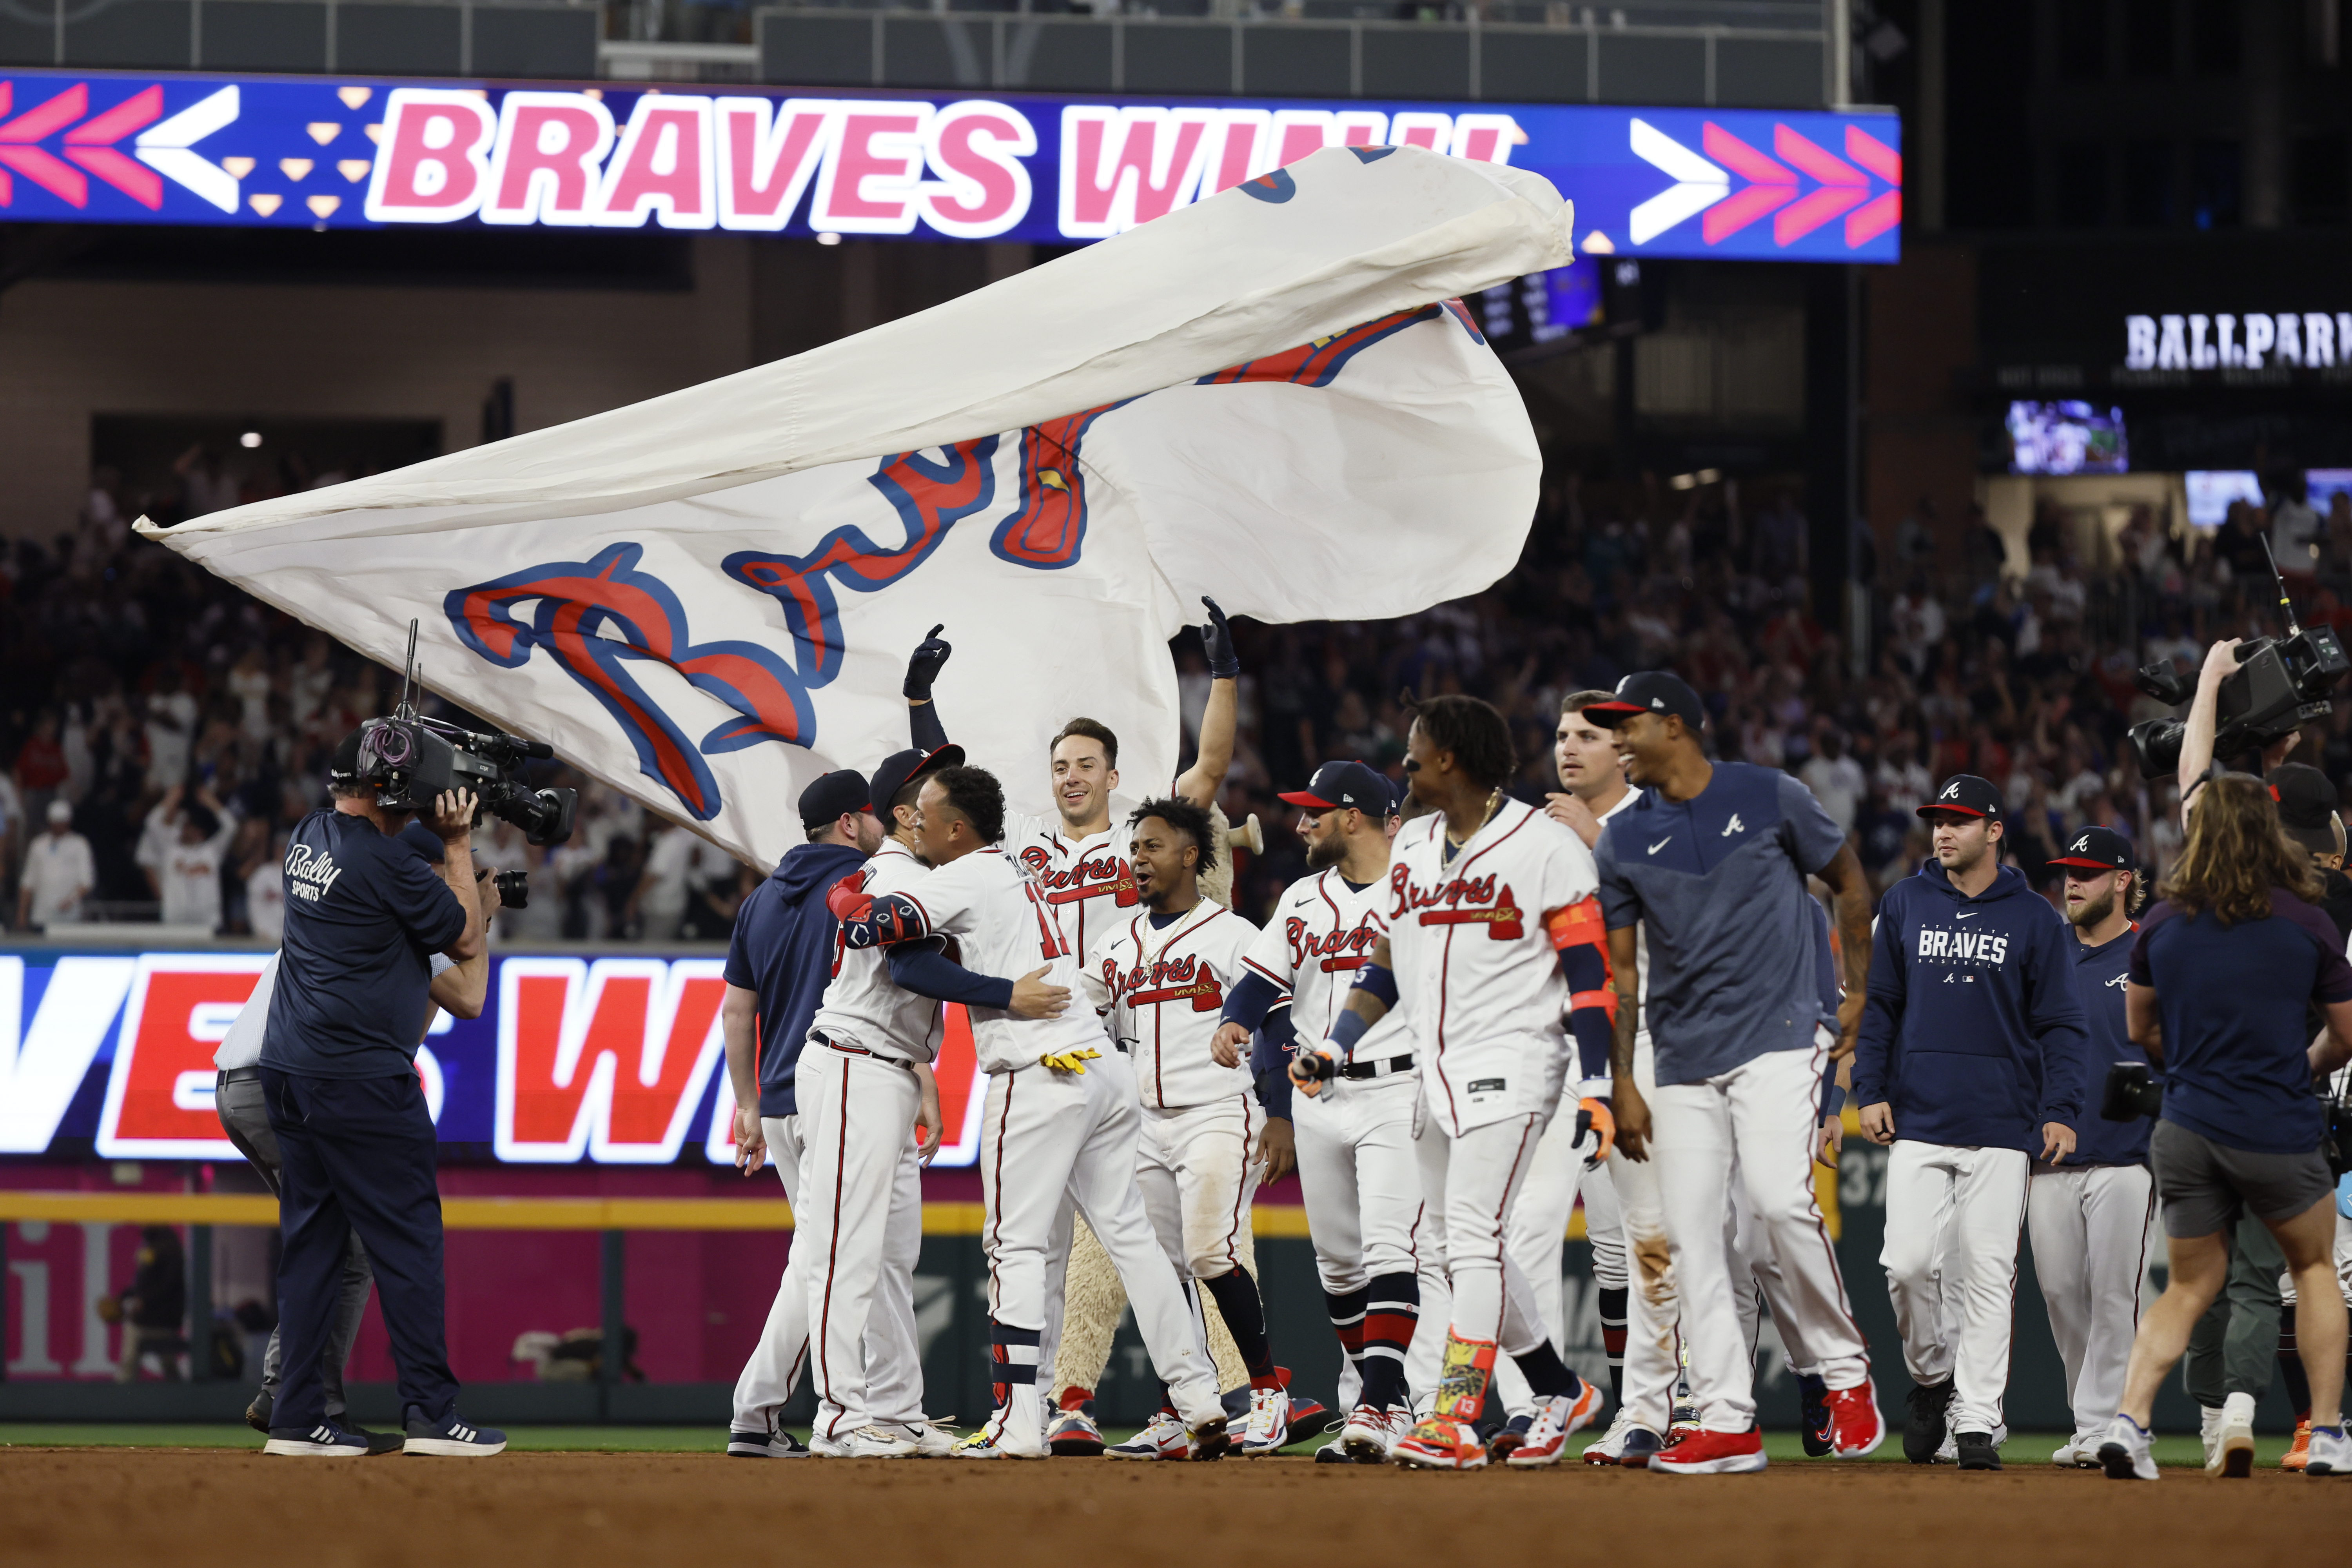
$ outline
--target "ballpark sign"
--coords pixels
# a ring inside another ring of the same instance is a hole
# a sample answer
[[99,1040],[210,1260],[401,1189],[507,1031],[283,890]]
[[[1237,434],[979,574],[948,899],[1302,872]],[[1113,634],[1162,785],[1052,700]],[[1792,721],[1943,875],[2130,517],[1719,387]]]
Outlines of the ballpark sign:
[[674,230],[1069,243],[1107,237],[1334,146],[1409,145],[1540,173],[1577,204],[1580,249],[1665,257],[1891,262],[1899,255],[1900,127],[1892,114],[1531,105],[1074,98],[740,89],[718,94],[637,85],[568,86],[26,70],[0,75],[0,221],[154,223],[335,229],[453,225],[603,230]]
[[[725,991],[721,960],[625,954],[597,957],[496,955],[484,1014],[473,1021],[438,1015],[415,1061],[442,1142],[474,1146],[504,1163],[670,1164],[697,1150],[714,1164],[732,1163],[732,1129],[719,1014]],[[0,956],[0,1154],[38,1154],[84,1140],[103,1158],[239,1160],[215,1114],[213,1058],[268,958],[263,952],[158,953]],[[935,1164],[966,1166],[977,1158],[981,1096],[969,1024],[961,1008],[950,1007],[937,1070],[949,1138]]]

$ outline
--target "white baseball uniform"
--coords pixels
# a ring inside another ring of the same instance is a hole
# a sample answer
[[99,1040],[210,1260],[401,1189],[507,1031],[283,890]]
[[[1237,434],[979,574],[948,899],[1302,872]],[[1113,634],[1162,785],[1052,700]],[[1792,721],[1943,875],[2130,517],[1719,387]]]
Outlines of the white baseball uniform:
[[[1426,1216],[1412,1130],[1417,1077],[1413,1039],[1402,1005],[1387,1014],[1358,1040],[1349,1067],[1314,1095],[1293,1094],[1292,1110],[1301,1194],[1322,1289],[1330,1297],[1363,1290],[1374,1277],[1407,1273],[1418,1277],[1419,1315],[1403,1370],[1409,1387],[1423,1397],[1433,1394],[1450,1304],[1442,1256],[1426,1248],[1433,1216]],[[1354,888],[1333,867],[1295,882],[1277,901],[1275,916],[1243,957],[1247,967],[1290,995],[1293,1030],[1309,1047],[1325,1037],[1345,1005],[1355,977],[1387,929],[1381,914],[1386,881]],[[1342,1406],[1352,1404],[1356,1389],[1341,1388]]]
[[1503,1247],[1507,1218],[1570,1069],[1565,1022],[1572,1001],[1555,945],[1555,931],[1580,919],[1599,930],[1592,856],[1572,833],[1523,804],[1506,798],[1465,845],[1450,853],[1442,813],[1408,823],[1395,838],[1384,910],[1400,1000],[1417,1042],[1420,1098],[1433,1137],[1419,1143],[1425,1195],[1442,1217],[1454,1340],[1516,1355],[1532,1352],[1549,1337],[1528,1282]]
[[1071,952],[1084,961],[1114,925],[1136,912],[1139,900],[1130,858],[1132,834],[1125,820],[1136,803],[1113,795],[1109,825],[1100,832],[1078,839],[1067,837],[1058,816],[1007,817],[1003,849],[1041,889],[1069,942]]
[[1087,967],[1087,987],[1113,1042],[1130,1058],[1141,1109],[1138,1182],[1160,1242],[1181,1276],[1193,1281],[1218,1278],[1243,1266],[1250,1205],[1258,1181],[1250,1149],[1264,1124],[1247,1064],[1223,1068],[1211,1057],[1210,1040],[1220,1026],[1225,992],[1241,969],[1242,955],[1260,936],[1255,924],[1204,899],[1163,925],[1141,908],[1100,933]]
[[[808,1249],[806,1279],[813,1378],[820,1401],[814,1433],[837,1441],[875,1422],[922,1421],[920,1366],[889,1376],[893,1401],[887,1408],[874,1398],[876,1373],[863,1352],[871,1321],[912,1320],[912,1278],[921,1242],[920,1164],[912,1132],[921,1097],[914,1066],[934,1061],[943,1026],[940,1004],[894,984],[882,949],[837,949],[833,974],[814,1018],[796,1073],[800,1139],[811,1152],[794,1201],[795,1250]],[[874,897],[909,892],[925,878],[926,867],[897,838],[887,838],[865,865],[862,890]]]
[[[988,1074],[980,1155],[984,1196],[983,1245],[990,1267],[989,1301],[1007,1404],[992,1419],[992,1435],[1017,1449],[1043,1448],[1045,1413],[1035,1384],[1038,1352],[1045,1326],[1047,1256],[1066,1195],[1085,1216],[1118,1269],[1151,1360],[1188,1426],[1222,1416],[1216,1378],[1181,1285],[1159,1245],[1136,1178],[1139,1112],[1135,1079],[1124,1052],[1106,1051],[1078,1074],[1041,1066],[1044,1056],[1104,1047],[1100,1021],[1077,1007],[1055,1018],[1028,1020],[979,1006],[971,1012],[978,1066]],[[919,916],[915,934],[954,937],[963,966],[978,973],[1017,977],[1047,963],[1049,983],[1079,992],[1084,979],[1046,896],[1003,851],[992,847],[967,854],[933,871],[902,896]]]

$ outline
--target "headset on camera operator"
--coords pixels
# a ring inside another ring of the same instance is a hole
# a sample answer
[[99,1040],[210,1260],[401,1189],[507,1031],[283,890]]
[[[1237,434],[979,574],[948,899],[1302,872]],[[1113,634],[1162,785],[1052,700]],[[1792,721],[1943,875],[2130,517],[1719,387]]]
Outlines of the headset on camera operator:
[[[461,1420],[446,1351],[443,1234],[436,1164],[438,1142],[413,1058],[428,1020],[431,952],[464,965],[485,952],[486,909],[478,890],[469,841],[478,801],[470,788],[446,789],[425,803],[411,795],[419,728],[404,705],[402,717],[362,724],[350,775],[331,783],[332,807],[310,814],[292,831],[286,857],[286,929],[258,1064],[268,1121],[281,1154],[279,1290],[282,1368],[267,1453],[334,1458],[370,1452],[369,1440],[327,1418],[322,1376],[353,1230],[372,1261],[398,1374],[406,1450],[413,1455],[487,1455],[502,1451],[504,1436]],[[399,836],[424,805],[445,851],[438,876]]]
[[[2352,973],[2336,929],[2315,906],[2321,884],[2306,853],[2285,837],[2268,788],[2251,774],[2225,773],[2203,783],[2189,805],[2185,847],[2133,949],[2125,994],[2130,1037],[2166,1071],[2160,1101],[2122,1068],[2110,1079],[2106,1115],[2157,1114],[2149,1152],[2169,1247],[2170,1284],[2143,1320],[2132,1351],[2121,1408],[2097,1456],[2112,1479],[2157,1479],[2147,1431],[2155,1394],[2228,1274],[2230,1227],[2249,1209],[2277,1237],[2300,1291],[2295,1330],[2313,1403],[2308,1474],[2352,1474],[2352,1447],[2340,1425],[2347,1318],[2332,1268],[2335,1174],[2323,1147],[2327,1118],[2310,1089],[2312,1078],[2352,1059]],[[2210,691],[2235,654],[2218,648],[2209,661],[2180,756],[2185,785],[2212,743]],[[2319,1003],[2328,1026],[2315,1042],[2304,1030],[2305,998]]]

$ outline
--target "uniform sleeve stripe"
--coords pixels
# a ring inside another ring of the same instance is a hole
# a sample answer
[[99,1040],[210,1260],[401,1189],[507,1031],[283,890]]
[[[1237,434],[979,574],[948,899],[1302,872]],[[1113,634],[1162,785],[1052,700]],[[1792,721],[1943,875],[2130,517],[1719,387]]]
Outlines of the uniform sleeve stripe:
[[1270,971],[1247,955],[1244,955],[1242,962],[1247,967],[1262,976],[1276,986],[1287,991],[1291,984],[1288,978]]

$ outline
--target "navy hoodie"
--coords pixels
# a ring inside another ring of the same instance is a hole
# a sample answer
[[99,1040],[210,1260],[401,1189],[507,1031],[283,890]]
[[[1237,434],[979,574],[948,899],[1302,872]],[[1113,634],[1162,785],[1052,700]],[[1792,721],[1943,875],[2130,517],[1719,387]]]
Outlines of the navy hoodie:
[[1943,866],[1932,861],[1888,890],[1882,901],[1853,1077],[1856,1104],[1891,1103],[1897,1138],[1948,1146],[2013,1148],[2039,1155],[2041,1122],[2054,1121],[2082,1132],[2089,1073],[2084,1017],[2074,986],[2078,943],[2066,924],[2012,867],[2001,867],[1984,894],[1969,900],[1952,885]]
[[831,975],[840,923],[825,907],[825,894],[835,882],[862,868],[867,857],[855,847],[805,843],[788,851],[770,877],[747,898],[740,911],[724,973],[726,983],[758,994],[760,1111],[764,1118],[796,1114],[794,1089],[797,1059]]
[[2086,1103],[2082,1121],[2071,1124],[2078,1136],[2077,1152],[2065,1163],[2070,1166],[2101,1164],[2147,1164],[2153,1121],[2139,1116],[2118,1123],[2097,1114],[2107,1074],[2116,1062],[2131,1062],[2154,1068],[2146,1051],[2127,1038],[2124,987],[2138,929],[2137,923],[2116,939],[2094,948],[2076,940],[2075,987],[2088,1026]]

